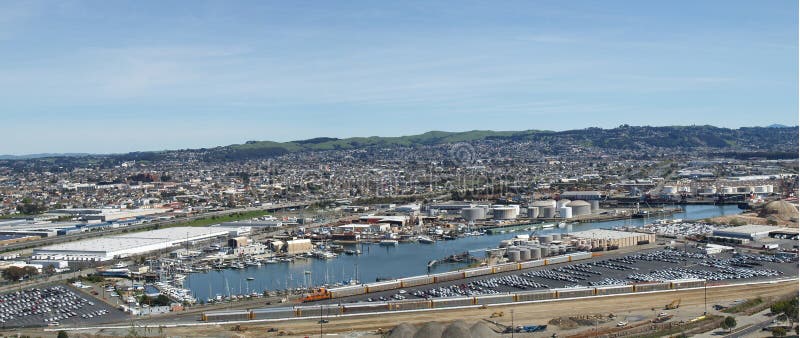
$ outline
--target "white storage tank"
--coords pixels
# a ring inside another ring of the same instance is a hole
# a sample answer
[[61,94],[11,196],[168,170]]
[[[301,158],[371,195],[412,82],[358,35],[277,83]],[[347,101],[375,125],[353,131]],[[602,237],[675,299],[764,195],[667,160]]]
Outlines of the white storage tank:
[[533,219],[534,219],[539,217],[539,207],[528,207],[528,218]]
[[545,206],[547,207],[540,207],[540,212],[539,217],[542,218],[555,218],[555,208],[550,206]]
[[538,239],[540,244],[546,244],[550,243],[553,239],[552,235],[541,235],[537,236]]
[[519,250],[520,254],[520,260],[523,261],[527,261],[531,259],[531,254],[529,249],[525,248],[522,248]]
[[565,206],[560,208],[560,217],[566,219],[572,218],[572,208]]
[[509,249],[508,253],[508,257],[509,261],[514,262],[519,262],[521,258],[521,254],[519,250],[515,249]]
[[562,238],[561,234],[555,234],[555,233],[550,236],[552,236],[552,240],[555,241],[560,241]]
[[571,216],[580,216],[587,215],[591,214],[591,206],[588,202],[580,200],[576,200],[566,205],[567,207],[571,208]]
[[475,207],[473,208],[465,208],[461,210],[461,216],[467,221],[473,222],[473,221],[485,219],[486,217],[485,209],[480,207]]
[[514,209],[514,218],[517,218],[519,216],[520,212],[520,205],[511,205],[507,206]]
[[[599,204],[599,200],[592,200],[588,203],[590,203],[590,209],[591,213],[597,213],[599,210],[600,209]],[[574,210],[573,213],[574,215]]]
[[516,211],[514,208],[510,207],[495,207],[493,210],[493,218],[496,220],[512,220],[516,218],[516,214],[515,216]]
[[560,199],[557,203],[556,207],[560,209],[561,208],[565,206],[572,201],[568,199]]
[[531,259],[535,260],[537,259],[541,259],[542,257],[540,248],[536,247],[532,247],[530,251]]

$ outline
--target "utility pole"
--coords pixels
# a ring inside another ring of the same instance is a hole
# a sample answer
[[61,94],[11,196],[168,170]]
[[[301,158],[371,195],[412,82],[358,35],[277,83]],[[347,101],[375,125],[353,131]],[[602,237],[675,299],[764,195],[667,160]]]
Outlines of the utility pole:
[[320,305],[320,321],[319,319],[320,327],[320,338],[322,338],[323,332],[323,307],[324,306]]
[[704,281],[704,315],[707,315],[708,311],[707,310],[707,281]]
[[513,338],[516,330],[514,323],[514,310],[512,309],[510,310],[511,314],[511,337]]

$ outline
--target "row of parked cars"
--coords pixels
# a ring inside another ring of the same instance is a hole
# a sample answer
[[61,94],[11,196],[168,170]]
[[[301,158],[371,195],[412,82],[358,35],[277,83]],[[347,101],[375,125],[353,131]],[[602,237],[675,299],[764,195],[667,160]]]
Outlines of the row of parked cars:
[[44,288],[34,288],[22,290],[0,295],[0,323],[7,326],[17,326],[36,325],[36,321],[52,326],[57,326],[61,320],[77,317],[87,318],[85,314],[90,313],[94,316],[101,316],[107,313],[107,310],[97,311],[93,309],[94,303],[80,296],[65,286],[52,286]]

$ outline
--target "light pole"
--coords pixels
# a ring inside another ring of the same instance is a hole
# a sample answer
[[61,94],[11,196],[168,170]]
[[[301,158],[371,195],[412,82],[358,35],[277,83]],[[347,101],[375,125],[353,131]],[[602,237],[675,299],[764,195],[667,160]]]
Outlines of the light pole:
[[511,337],[513,338],[516,330],[514,323],[514,310],[512,309],[510,310],[511,316]]

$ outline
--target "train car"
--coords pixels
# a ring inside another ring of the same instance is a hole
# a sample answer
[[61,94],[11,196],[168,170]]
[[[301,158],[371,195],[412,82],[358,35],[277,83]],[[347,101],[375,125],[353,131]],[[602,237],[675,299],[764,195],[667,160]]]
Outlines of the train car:
[[432,299],[432,308],[442,308],[453,307],[474,305],[475,301],[474,297],[458,297],[454,298],[444,298]]
[[685,279],[683,280],[676,280],[670,281],[672,290],[673,289],[695,288],[704,287],[707,281],[701,279]]
[[486,305],[493,304],[510,303],[514,302],[514,294],[502,294],[500,295],[484,295],[475,297],[475,301],[476,305]]
[[329,294],[330,294],[330,298],[339,298],[357,295],[361,295],[366,293],[366,287],[362,285],[354,285],[352,286],[346,286],[332,289],[328,290]]
[[595,289],[593,288],[562,288],[553,290],[556,292],[556,297],[559,299],[572,298],[592,296],[594,295]]
[[537,259],[539,260],[535,260],[523,262],[520,263],[520,267],[521,269],[525,269],[535,267],[543,266],[545,265],[545,261],[541,259]]
[[295,307],[295,315],[298,317],[327,317],[340,315],[342,312],[341,306],[336,304],[324,304],[316,306],[301,306]]
[[561,263],[565,263],[569,261],[569,257],[565,255],[564,256],[560,256],[550,257],[546,259],[545,258],[547,266],[548,265]]
[[424,309],[430,309],[432,306],[432,302],[429,300],[401,300],[399,301],[393,301],[389,302],[389,307],[391,311],[415,310]]
[[449,272],[437,274],[433,276],[434,278],[434,282],[437,283],[451,281],[461,279],[465,278],[464,277],[464,272],[462,271],[455,271],[453,272]]
[[671,288],[671,283],[667,282],[657,282],[653,283],[634,284],[634,292],[643,292],[654,291],[667,290]]
[[402,287],[401,285],[401,281],[397,280],[390,280],[392,281],[378,282],[365,285],[367,293],[371,293],[397,289]]
[[582,260],[591,259],[592,257],[592,253],[590,252],[575,252],[577,253],[572,253],[568,255],[569,257],[569,261],[578,261]]
[[279,307],[277,308],[267,308],[255,309],[251,311],[251,319],[279,319],[294,318],[296,314],[296,310],[292,308],[288,307]]
[[607,295],[614,294],[629,293],[633,292],[633,285],[610,285],[606,286],[601,286],[595,287],[595,295]]
[[405,288],[417,286],[430,284],[434,283],[434,277],[429,275],[424,276],[419,276],[404,278],[400,280],[401,284],[401,287]]
[[476,268],[472,269],[464,270],[464,273],[466,278],[479,276],[488,275],[493,273],[493,268],[491,267],[479,267],[481,268]]
[[210,322],[233,321],[251,320],[251,315],[250,311],[214,311],[212,312],[206,312],[201,315],[201,320]]
[[506,263],[504,264],[495,265],[494,268],[494,272],[497,273],[519,270],[520,268],[520,264],[518,263]]
[[551,290],[537,290],[535,291],[531,291],[519,292],[515,294],[515,301],[518,302],[533,301],[555,299],[555,291]]
[[385,302],[380,302],[376,303],[354,303],[346,304],[342,305],[342,313],[345,314],[376,313],[377,312],[386,312],[390,310],[389,303]]

